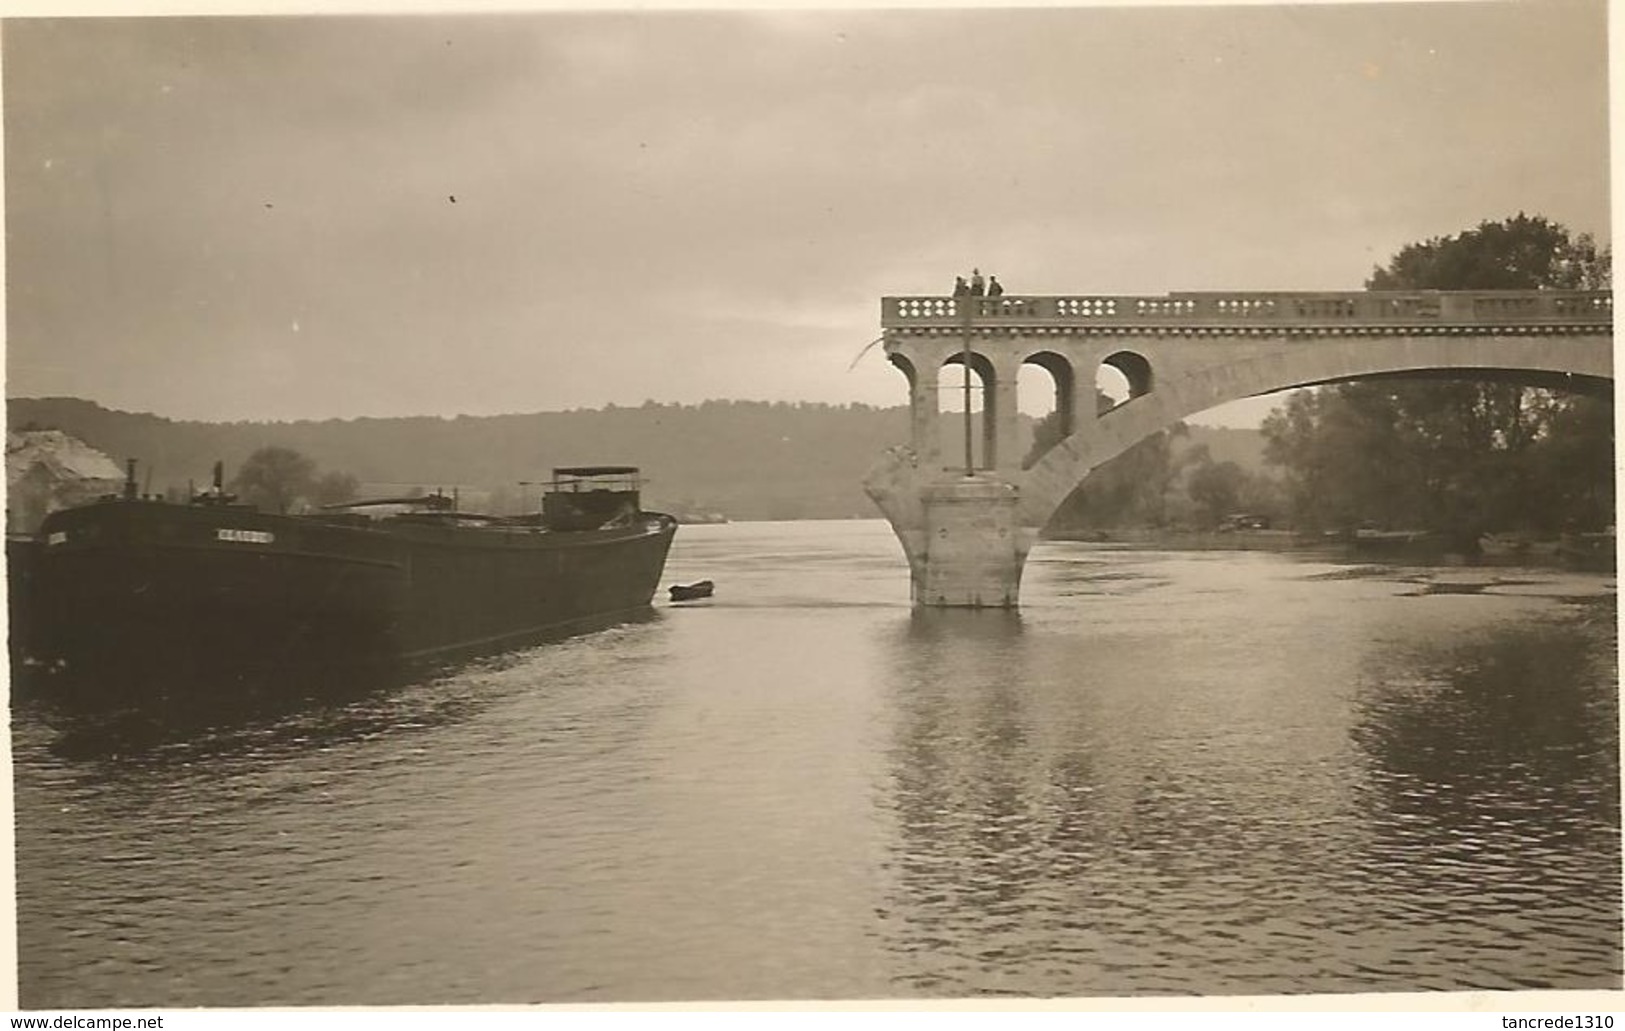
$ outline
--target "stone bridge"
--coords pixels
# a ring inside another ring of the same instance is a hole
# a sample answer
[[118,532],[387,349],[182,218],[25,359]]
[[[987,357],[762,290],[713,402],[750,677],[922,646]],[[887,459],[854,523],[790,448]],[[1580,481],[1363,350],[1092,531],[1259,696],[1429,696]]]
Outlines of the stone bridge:
[[[1376,377],[1446,376],[1479,380],[1502,379],[1575,391],[1608,392],[1612,389],[1612,297],[1608,291],[1534,291],[1286,293],[1175,293],[1164,296],[886,297],[881,303],[885,353],[908,380],[912,441],[888,451],[865,478],[864,488],[893,525],[910,563],[914,603],[927,606],[1015,607],[1026,554],[1058,506],[1091,471],[1151,434],[1218,404],[1297,387]],[[941,442],[944,414],[939,411],[939,375],[947,364],[967,364],[980,381],[983,401],[980,468],[967,468],[964,454],[944,455]],[[1028,470],[1021,469],[1016,375],[1029,363],[1049,371],[1065,437]],[[1102,366],[1115,368],[1127,382],[1129,398],[1096,415],[1096,375]]]

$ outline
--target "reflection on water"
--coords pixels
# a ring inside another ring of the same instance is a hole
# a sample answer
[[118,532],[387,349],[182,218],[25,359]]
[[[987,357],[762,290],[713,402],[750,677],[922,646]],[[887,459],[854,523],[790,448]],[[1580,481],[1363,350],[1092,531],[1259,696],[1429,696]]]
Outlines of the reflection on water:
[[[417,682],[374,685],[363,696],[248,710],[175,728],[128,751],[88,714],[35,707],[17,712],[15,770],[24,831],[18,838],[19,973],[24,1005],[205,1005],[428,1001],[459,998],[446,980],[420,995],[418,950],[435,955],[427,968],[463,980],[438,952],[460,924],[506,918],[529,928],[509,894],[553,834],[549,821],[580,819],[591,810],[614,811],[602,792],[584,791],[588,770],[613,781],[616,764],[603,761],[638,735],[652,712],[647,691],[602,692],[611,670],[645,663],[658,624],[626,624],[457,667],[432,670]],[[565,785],[562,803],[514,814],[516,776]],[[475,886],[495,894],[451,915],[448,898]],[[537,707],[537,673],[562,676]],[[148,719],[151,709],[104,719]],[[84,745],[64,755],[64,741]],[[474,948],[472,962],[491,963]]]
[[27,1006],[371,1004],[1394,991],[1620,984],[1617,704],[1611,580],[1534,572],[1472,584],[1474,574],[1335,565],[1264,554],[1178,554],[1047,544],[1033,554],[1021,612],[911,612],[902,558],[883,523],[686,527],[673,550],[670,581],[716,580],[713,602],[499,655],[263,706],[77,713],[33,700],[14,708],[21,989]]
[[[50,728],[55,736],[47,747],[55,756],[82,759],[112,756],[230,753],[240,742],[263,748],[278,740],[300,748],[372,736],[385,729],[429,727],[473,713],[480,694],[400,692],[406,686],[482,682],[482,674],[510,666],[535,648],[601,632],[609,628],[658,621],[661,613],[650,610],[582,622],[564,630],[541,631],[512,641],[503,649],[466,649],[455,654],[405,663],[350,665],[310,660],[285,670],[276,681],[172,677],[161,683],[131,682],[104,674],[78,677],[33,671],[24,690],[14,692],[13,706],[23,724]],[[421,713],[400,710],[403,703],[424,707]]]
[[[1366,580],[1336,608],[1280,582],[1282,565],[1266,559],[1267,594],[1247,590],[1248,570],[1192,558],[1113,561],[1088,553],[1058,558],[1025,622],[975,613],[919,614],[898,641],[894,762],[898,882],[887,905],[889,947],[901,958],[893,983],[908,995],[1352,992],[1432,988],[1617,987],[1620,967],[1616,712],[1611,623],[1542,610],[1486,612],[1400,608],[1412,604],[1457,606],[1479,590],[1414,591],[1417,574],[1371,569],[1359,578],[1311,572],[1306,583]],[[1076,625],[1079,612],[1045,604],[1044,598],[1117,598],[1105,632]],[[1355,637],[1325,632],[1329,617]]]
[[[885,908],[888,948],[899,956],[892,989],[902,994],[955,996],[1021,990],[1020,981],[1006,985],[1012,972],[1045,979],[1044,965],[1061,960],[1035,926],[1055,901],[1045,893],[1078,870],[1087,848],[1088,795],[1092,790],[1087,726],[1072,719],[1035,728],[1022,670],[1022,621],[1016,613],[966,611],[915,612],[896,649],[901,675],[895,681],[897,739],[892,749],[894,806],[898,832],[897,881]],[[982,976],[973,985],[955,969],[963,963]]]
[[[1365,869],[1381,873],[1383,896],[1431,897],[1435,903],[1425,909],[1394,906],[1389,918],[1415,926],[1421,933],[1413,949],[1434,942],[1476,955],[1473,986],[1552,988],[1592,970],[1619,966],[1619,941],[1585,934],[1599,906],[1619,910],[1618,712],[1611,659],[1581,625],[1548,623],[1516,627],[1371,656],[1359,690],[1352,736],[1370,760],[1359,799],[1372,833],[1361,855]],[[1425,955],[1396,961],[1396,973],[1426,961]],[[1565,926],[1573,932],[1559,949],[1550,940]]]

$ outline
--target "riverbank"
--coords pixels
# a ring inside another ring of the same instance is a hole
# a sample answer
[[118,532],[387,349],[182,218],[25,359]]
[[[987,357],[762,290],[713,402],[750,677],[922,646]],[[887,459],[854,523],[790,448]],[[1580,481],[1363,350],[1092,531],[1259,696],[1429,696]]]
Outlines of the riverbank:
[[1174,550],[1241,550],[1294,551],[1326,547],[1325,541],[1321,538],[1284,530],[1253,530],[1224,532],[1173,530],[1142,528],[1114,528],[1098,530],[1069,530],[1045,532],[1042,539],[1105,544],[1116,544]]
[[1417,532],[1362,532],[1352,538],[1334,533],[1311,534],[1288,530],[1193,531],[1140,528],[1046,532],[1044,539],[1183,551],[1261,551],[1306,553],[1351,560],[1379,560],[1429,565],[1528,566],[1611,572],[1616,569],[1616,546],[1613,534],[1582,534],[1542,540],[1507,535],[1484,538],[1479,555],[1465,555],[1439,536]]

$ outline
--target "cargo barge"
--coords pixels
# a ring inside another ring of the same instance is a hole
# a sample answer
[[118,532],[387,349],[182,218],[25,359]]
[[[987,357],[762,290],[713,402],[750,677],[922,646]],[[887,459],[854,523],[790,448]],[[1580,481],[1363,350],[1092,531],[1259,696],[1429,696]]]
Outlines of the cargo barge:
[[675,532],[675,518],[641,510],[639,470],[626,465],[558,468],[546,486],[540,513],[504,518],[463,512],[445,495],[378,499],[294,516],[261,512],[216,488],[183,504],[138,497],[132,468],[124,493],[52,514],[41,524],[23,597],[14,597],[13,629],[28,628],[21,647],[29,664],[79,682],[87,680],[125,692],[202,678],[222,688],[309,666],[374,665],[501,647],[543,634],[648,609]]

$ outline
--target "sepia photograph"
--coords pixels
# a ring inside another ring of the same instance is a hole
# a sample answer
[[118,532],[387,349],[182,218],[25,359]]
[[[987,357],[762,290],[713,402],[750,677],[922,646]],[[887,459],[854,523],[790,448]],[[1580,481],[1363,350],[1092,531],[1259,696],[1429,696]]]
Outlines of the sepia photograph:
[[1608,3],[1471,1],[1295,5],[597,8],[7,17],[0,21],[5,195],[6,560],[17,1009],[33,1011],[465,1006],[965,1004],[1252,998],[1356,1009],[1390,996],[1486,1011],[1623,988]]

